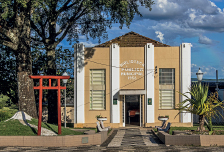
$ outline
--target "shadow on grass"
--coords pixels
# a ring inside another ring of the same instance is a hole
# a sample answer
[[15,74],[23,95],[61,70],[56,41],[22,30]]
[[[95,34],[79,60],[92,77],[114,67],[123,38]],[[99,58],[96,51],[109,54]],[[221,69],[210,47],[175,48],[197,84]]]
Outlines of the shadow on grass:
[[34,133],[37,134],[37,131],[34,129],[36,128],[34,128],[29,125],[29,126]]
[[30,126],[30,125],[26,120],[24,112],[20,112],[22,113],[23,120],[27,126],[29,126],[34,133],[37,134],[36,130],[34,130],[36,129]]
[[57,134],[59,133],[57,132],[50,126],[46,123],[44,122],[45,125],[52,131]]

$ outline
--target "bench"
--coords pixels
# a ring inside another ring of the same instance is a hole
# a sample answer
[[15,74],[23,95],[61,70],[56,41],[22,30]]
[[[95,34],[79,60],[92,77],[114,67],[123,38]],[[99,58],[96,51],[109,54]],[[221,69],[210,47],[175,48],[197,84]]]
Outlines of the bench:
[[108,128],[103,128],[105,129],[101,128],[101,127],[98,121],[96,122],[97,124],[97,131],[100,132],[104,131],[108,131]]
[[157,128],[157,131],[161,131],[168,132],[170,129],[171,123],[170,122],[166,125],[168,126],[164,129],[160,128]]

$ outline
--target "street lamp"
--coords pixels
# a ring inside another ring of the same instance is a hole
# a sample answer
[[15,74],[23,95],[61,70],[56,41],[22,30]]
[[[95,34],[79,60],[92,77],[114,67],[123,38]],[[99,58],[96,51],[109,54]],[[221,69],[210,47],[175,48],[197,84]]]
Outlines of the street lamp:
[[[66,88],[65,90],[65,96],[64,109],[64,126],[66,129]],[[69,79],[62,79],[63,82],[65,86],[65,88],[68,80]],[[65,71],[62,76],[68,76],[68,75]]]
[[203,74],[201,70],[200,71],[200,67],[197,73],[196,73],[199,85],[201,85],[202,77],[203,79]]

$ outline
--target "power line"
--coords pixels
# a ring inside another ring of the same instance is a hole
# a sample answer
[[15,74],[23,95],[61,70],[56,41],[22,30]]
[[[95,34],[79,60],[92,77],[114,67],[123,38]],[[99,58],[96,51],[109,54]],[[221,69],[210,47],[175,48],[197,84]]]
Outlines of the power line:
[[[97,62],[93,61],[92,61],[88,59],[88,61],[98,64],[111,67],[114,68],[125,68],[123,67],[119,67],[110,65]],[[147,69],[147,71],[151,71],[155,69]]]

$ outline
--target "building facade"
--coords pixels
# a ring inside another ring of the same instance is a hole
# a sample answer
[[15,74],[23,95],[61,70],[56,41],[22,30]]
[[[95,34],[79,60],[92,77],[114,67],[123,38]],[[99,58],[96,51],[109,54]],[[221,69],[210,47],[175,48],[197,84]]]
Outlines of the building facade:
[[96,127],[96,116],[100,115],[107,118],[104,124],[115,128],[120,127],[126,127],[134,125],[144,127],[161,125],[161,121],[157,120],[159,116],[169,115],[169,121],[174,126],[192,126],[192,115],[188,113],[177,115],[179,111],[174,109],[176,104],[184,100],[183,96],[180,96],[178,92],[187,92],[191,84],[191,43],[183,43],[179,46],[175,47],[171,47],[133,32],[131,32],[124,35],[99,45],[92,48],[85,48],[83,44],[76,44],[74,47],[75,60],[74,67],[74,127]]

